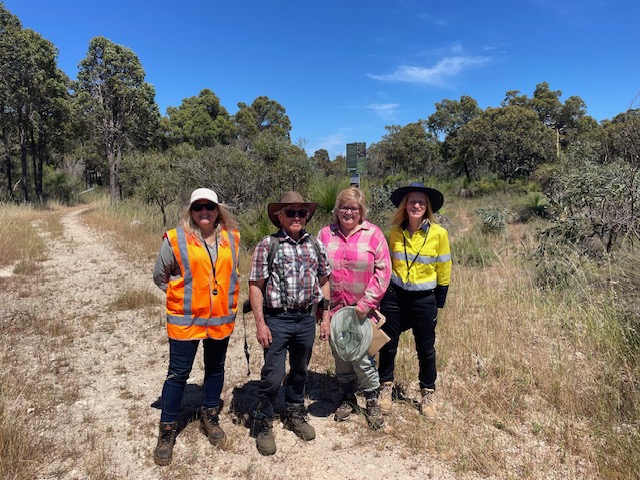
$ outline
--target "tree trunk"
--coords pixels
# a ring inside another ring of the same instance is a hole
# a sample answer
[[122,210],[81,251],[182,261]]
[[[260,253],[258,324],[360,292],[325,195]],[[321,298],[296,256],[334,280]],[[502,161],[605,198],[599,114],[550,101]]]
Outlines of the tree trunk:
[[25,202],[29,202],[29,192],[28,169],[27,140],[27,136],[25,131],[24,131],[23,127],[19,127],[19,136],[21,155],[21,164],[22,170],[21,175],[23,195],[23,199]]
[[7,191],[9,198],[13,197],[12,187],[13,183],[12,174],[12,162],[11,153],[7,129],[4,126],[2,130],[3,136],[3,140],[6,156],[5,160],[6,164]]

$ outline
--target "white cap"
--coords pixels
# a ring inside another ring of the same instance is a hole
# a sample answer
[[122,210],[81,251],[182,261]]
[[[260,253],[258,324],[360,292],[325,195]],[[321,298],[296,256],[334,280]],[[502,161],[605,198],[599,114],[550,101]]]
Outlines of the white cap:
[[218,199],[218,195],[212,190],[207,188],[198,188],[192,192],[190,200],[190,207],[196,200],[205,200],[203,199],[209,200],[217,205],[219,203]]

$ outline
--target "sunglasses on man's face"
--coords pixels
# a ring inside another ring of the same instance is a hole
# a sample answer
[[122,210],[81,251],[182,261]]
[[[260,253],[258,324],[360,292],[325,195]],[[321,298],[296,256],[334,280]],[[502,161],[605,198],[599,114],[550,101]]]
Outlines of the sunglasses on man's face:
[[207,203],[203,204],[193,204],[191,207],[192,210],[198,212],[204,209],[208,211],[212,211],[216,209],[217,208],[217,204],[213,203]]
[[293,210],[289,209],[284,211],[285,215],[289,218],[294,218],[296,215],[301,218],[306,218],[308,213],[308,210],[303,209],[297,210]]

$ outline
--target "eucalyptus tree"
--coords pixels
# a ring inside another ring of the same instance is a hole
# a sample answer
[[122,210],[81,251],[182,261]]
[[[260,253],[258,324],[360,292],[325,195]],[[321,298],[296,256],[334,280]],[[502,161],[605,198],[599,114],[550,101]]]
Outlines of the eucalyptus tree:
[[427,125],[430,131],[437,134],[442,134],[446,136],[454,132],[480,114],[482,111],[479,107],[476,100],[469,96],[464,95],[458,100],[443,99],[442,101],[435,104],[436,109],[434,113],[427,118]]
[[69,80],[56,64],[57,51],[53,44],[30,29],[22,29],[19,20],[9,12],[0,3],[0,61],[2,69],[0,84],[0,121],[5,152],[5,173],[7,181],[8,195],[12,196],[12,152],[17,149],[20,151],[21,185],[24,200],[29,202],[31,187],[35,191],[36,197],[41,200],[43,196],[43,165],[52,159],[52,144],[60,148],[64,141],[59,134],[62,124],[68,116],[68,90]]
[[159,125],[159,114],[153,86],[144,81],[145,73],[138,58],[132,50],[121,45],[116,44],[104,37],[95,37],[90,41],[87,56],[80,62],[77,85],[78,98],[85,117],[104,148],[109,170],[109,187],[112,204],[120,199],[120,182],[119,178],[123,152],[127,146],[148,138],[148,132],[158,131]]
[[561,90],[551,90],[548,82],[542,82],[536,85],[532,98],[520,94],[519,90],[509,90],[501,106],[520,106],[532,109],[538,116],[540,122],[555,131],[556,137],[556,156],[560,156],[561,146],[566,147],[570,141],[587,128],[591,128],[591,122],[583,122],[582,120],[586,115],[586,103],[578,96],[571,96],[563,104],[559,98],[563,95]]
[[498,108],[489,108],[459,129],[451,142],[452,155],[459,170],[470,179],[478,179],[485,174],[498,174],[503,180],[512,180],[516,178],[527,178],[539,164],[554,160],[554,133],[540,123],[536,114],[530,109],[516,105]]
[[388,132],[377,145],[380,149],[383,157],[384,167],[390,174],[396,174],[402,171],[414,176],[432,174],[437,164],[441,163],[437,138],[431,132],[427,131],[427,121],[420,120],[402,127],[396,125],[384,127]]
[[239,109],[234,118],[238,128],[238,138],[246,145],[252,144],[254,139],[262,132],[268,132],[277,137],[282,137],[290,142],[290,137],[291,123],[284,107],[276,101],[272,100],[265,96],[259,96],[249,105],[242,102],[238,103]]
[[230,144],[236,135],[236,127],[231,116],[221,104],[219,99],[211,89],[204,89],[196,96],[183,99],[180,107],[171,107],[167,108],[168,121],[166,125],[169,142],[174,145],[183,142],[189,143],[197,148],[210,147],[219,144]]

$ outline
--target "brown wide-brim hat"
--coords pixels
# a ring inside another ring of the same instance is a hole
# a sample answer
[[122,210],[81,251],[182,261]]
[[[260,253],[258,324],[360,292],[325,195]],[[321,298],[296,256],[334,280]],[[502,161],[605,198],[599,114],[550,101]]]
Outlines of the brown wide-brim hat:
[[277,216],[277,212],[278,212],[288,205],[300,204],[305,206],[308,209],[309,213],[307,217],[307,222],[311,219],[318,205],[318,203],[305,202],[301,194],[294,191],[288,191],[282,195],[279,202],[268,203],[268,214],[271,221],[276,227],[281,228],[282,226]]
[[390,197],[393,204],[398,207],[407,193],[414,191],[421,192],[427,195],[433,213],[435,213],[441,208],[444,203],[444,198],[442,193],[435,189],[427,187],[422,182],[413,182],[407,186],[399,188],[392,193]]

